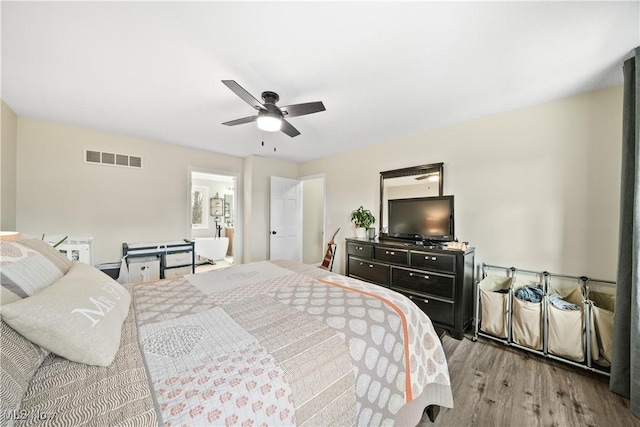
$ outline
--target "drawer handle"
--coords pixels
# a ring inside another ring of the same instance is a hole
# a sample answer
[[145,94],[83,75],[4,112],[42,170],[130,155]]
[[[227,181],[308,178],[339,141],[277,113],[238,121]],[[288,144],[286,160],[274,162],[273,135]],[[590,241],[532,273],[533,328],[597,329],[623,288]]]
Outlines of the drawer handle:
[[[423,303],[427,303],[430,301],[427,299],[423,299],[422,301]],[[409,298],[412,300],[417,298],[411,295],[409,295]]]
[[356,247],[357,250],[363,250],[363,247]]
[[427,260],[431,259],[432,261],[436,261],[437,259],[438,258],[434,257],[425,256],[425,260]]
[[392,252],[386,251],[385,250],[385,254],[390,255],[395,255],[395,252],[391,251]]
[[374,268],[374,265],[370,264],[369,263],[369,268]]
[[429,279],[431,277],[427,275],[422,276],[417,274],[411,273],[410,272],[410,277],[421,277],[425,279]]

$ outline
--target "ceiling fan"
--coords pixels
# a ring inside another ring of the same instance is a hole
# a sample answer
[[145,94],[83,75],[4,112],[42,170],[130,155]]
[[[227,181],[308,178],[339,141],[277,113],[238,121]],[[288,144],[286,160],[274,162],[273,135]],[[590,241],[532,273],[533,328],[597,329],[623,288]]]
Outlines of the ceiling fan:
[[261,130],[273,132],[280,130],[289,136],[294,137],[301,133],[284,118],[300,116],[318,112],[325,111],[324,104],[319,101],[278,107],[276,104],[279,100],[279,94],[269,91],[262,92],[263,103],[260,102],[233,80],[222,80],[222,82],[238,96],[258,111],[257,115],[242,118],[222,123],[223,125],[232,126],[248,123],[256,121],[258,126]]

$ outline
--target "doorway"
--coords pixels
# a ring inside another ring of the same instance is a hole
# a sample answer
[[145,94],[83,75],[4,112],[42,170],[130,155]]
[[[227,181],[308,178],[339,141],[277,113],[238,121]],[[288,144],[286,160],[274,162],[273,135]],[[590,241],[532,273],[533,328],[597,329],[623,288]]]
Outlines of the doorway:
[[307,264],[320,266],[324,258],[325,191],[325,175],[321,174],[294,179],[271,176],[270,203],[270,229],[269,233],[270,259],[286,259],[300,261]]
[[191,222],[190,227],[190,238],[195,241],[196,263],[196,272],[228,267],[234,264],[238,255],[234,247],[236,239],[237,211],[237,177],[220,173],[213,173],[191,170],[190,175],[191,194],[189,209]]

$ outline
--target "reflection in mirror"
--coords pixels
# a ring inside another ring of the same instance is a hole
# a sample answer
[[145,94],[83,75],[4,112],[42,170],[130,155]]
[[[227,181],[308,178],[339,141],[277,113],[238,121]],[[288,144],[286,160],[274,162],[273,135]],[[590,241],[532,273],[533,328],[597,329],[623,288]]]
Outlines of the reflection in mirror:
[[380,233],[385,235],[388,225],[387,219],[388,217],[388,200],[394,199],[439,196],[443,196],[443,163],[429,164],[394,170],[381,172],[380,179]]
[[209,200],[208,195],[208,187],[193,185],[191,192],[191,214],[192,222],[191,220],[192,229],[204,229],[208,228],[208,214],[206,210],[206,201]]
[[227,227],[233,227],[233,205],[234,207],[233,198],[233,194],[224,194],[224,220]]

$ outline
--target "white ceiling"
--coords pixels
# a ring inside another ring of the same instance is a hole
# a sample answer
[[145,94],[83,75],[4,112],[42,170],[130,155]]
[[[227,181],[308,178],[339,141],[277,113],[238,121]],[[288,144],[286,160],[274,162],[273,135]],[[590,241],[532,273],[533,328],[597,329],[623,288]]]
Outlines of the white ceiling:
[[[503,112],[622,83],[621,63],[640,42],[640,2],[611,2],[314,2],[2,2],[2,54],[1,97],[18,115],[205,149],[236,156],[259,155],[294,161],[308,160],[492,114]],[[256,112],[220,82],[232,78],[259,100],[261,92],[269,89],[280,94],[280,105],[322,100],[327,111],[288,120],[302,133],[293,139],[281,133],[263,135],[253,123],[230,128],[220,123],[251,115]]]

